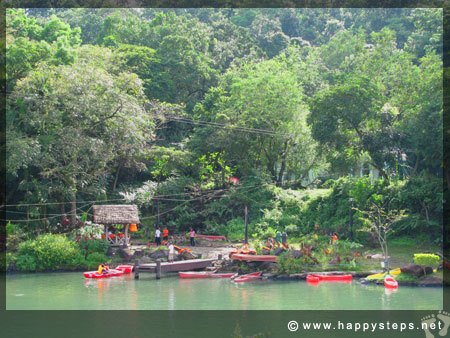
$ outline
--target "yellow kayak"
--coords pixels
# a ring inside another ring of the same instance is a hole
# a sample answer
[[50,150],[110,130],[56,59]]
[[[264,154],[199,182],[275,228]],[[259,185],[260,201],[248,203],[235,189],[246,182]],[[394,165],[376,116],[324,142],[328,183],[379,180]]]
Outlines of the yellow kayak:
[[[377,273],[379,274],[375,274],[367,276],[367,278],[371,279],[375,279],[379,278],[384,277],[386,273]],[[396,268],[398,269],[390,270],[390,274],[393,275],[399,275],[401,272],[400,268]]]

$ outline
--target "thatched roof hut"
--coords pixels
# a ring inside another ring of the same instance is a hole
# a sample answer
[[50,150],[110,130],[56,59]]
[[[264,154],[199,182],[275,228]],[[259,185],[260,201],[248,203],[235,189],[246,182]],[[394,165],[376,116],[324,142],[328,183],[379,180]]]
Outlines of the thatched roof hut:
[[93,219],[94,223],[105,224],[105,225],[110,224],[139,224],[140,222],[138,214],[138,209],[136,205],[93,205]]

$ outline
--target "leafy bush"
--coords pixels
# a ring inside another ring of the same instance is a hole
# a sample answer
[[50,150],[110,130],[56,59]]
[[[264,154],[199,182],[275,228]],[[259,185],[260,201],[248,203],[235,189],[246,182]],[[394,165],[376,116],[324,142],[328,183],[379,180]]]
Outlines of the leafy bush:
[[79,249],[81,254],[85,255],[86,256],[93,253],[100,253],[104,255],[108,251],[109,245],[107,240],[99,239],[101,240],[93,239],[81,239],[78,244]]
[[414,263],[420,265],[429,266],[433,267],[438,265],[440,260],[440,257],[434,254],[414,254]]
[[18,270],[23,271],[36,271],[37,269],[37,264],[36,260],[34,256],[28,254],[24,254],[17,257],[16,266]]
[[108,261],[107,257],[103,254],[97,252],[93,252],[95,253],[89,255],[84,263],[86,268],[90,270],[93,269],[97,269],[98,265],[99,265]]
[[40,236],[34,240],[29,240],[20,244],[18,248],[17,266],[20,270],[37,271],[57,269],[72,263],[77,253],[77,243],[70,241],[63,235],[46,234]]

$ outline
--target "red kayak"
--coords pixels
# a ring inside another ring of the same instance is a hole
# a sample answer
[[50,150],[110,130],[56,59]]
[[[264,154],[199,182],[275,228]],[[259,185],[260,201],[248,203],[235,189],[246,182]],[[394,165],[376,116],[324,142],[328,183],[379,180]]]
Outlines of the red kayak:
[[123,275],[124,272],[120,270],[111,269],[107,274],[101,274],[96,271],[84,272],[83,274],[85,278],[108,278],[110,277]]
[[214,240],[226,240],[226,237],[224,236],[205,235],[196,235],[196,237],[200,239],[200,238],[204,238]]
[[265,255],[257,255],[239,254],[232,254],[231,257],[232,260],[236,260],[255,261],[260,261],[277,262],[277,256]]
[[248,282],[253,281],[259,279],[262,273],[263,272],[256,272],[254,273],[246,274],[235,278],[233,281],[236,282]]
[[190,271],[188,272],[178,272],[180,277],[183,278],[231,278],[238,274],[234,273],[215,273],[211,271]]
[[392,276],[388,275],[385,276],[384,282],[385,288],[390,288],[395,289],[393,288],[398,288],[398,283]]
[[128,274],[128,273],[132,273],[133,267],[132,265],[121,265],[117,267],[116,266],[116,270],[124,271],[123,272],[123,273]]
[[236,273],[215,273],[213,274],[212,274],[208,277],[215,278],[231,278],[237,275]]
[[320,278],[310,275],[307,275],[306,280],[307,282],[312,283],[318,283],[320,280]]
[[312,274],[313,277],[319,278],[319,281],[350,281],[352,280],[352,276],[351,274],[345,275],[320,275]]
[[178,272],[180,278],[208,278],[215,272],[209,271],[188,271],[184,272]]

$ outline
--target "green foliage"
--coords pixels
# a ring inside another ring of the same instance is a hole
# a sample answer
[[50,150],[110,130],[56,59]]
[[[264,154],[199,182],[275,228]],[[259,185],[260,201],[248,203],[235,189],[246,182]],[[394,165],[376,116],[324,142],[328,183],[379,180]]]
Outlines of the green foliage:
[[304,271],[305,267],[304,268],[305,263],[303,258],[301,258],[297,259],[289,255],[282,255],[279,262],[280,273],[287,274],[299,273]]
[[33,255],[25,254],[17,256],[16,265],[17,269],[20,271],[37,271],[39,270],[39,266],[36,259]]
[[420,265],[435,267],[439,264],[440,260],[441,260],[440,257],[434,254],[414,254],[414,263]]
[[88,269],[90,270],[92,269],[96,269],[99,265],[108,261],[108,259],[104,254],[97,252],[93,252],[95,253],[90,254],[87,258],[83,265]]
[[79,252],[83,255],[89,257],[88,255],[90,255],[94,253],[97,253],[105,255],[108,250],[109,246],[108,242],[107,240],[99,239],[87,239],[81,238],[78,244],[79,250]]
[[22,243],[18,246],[17,261],[18,268],[22,270],[35,271],[53,270],[61,268],[65,268],[66,265],[70,265],[77,254],[77,247],[75,242],[70,241],[63,235],[46,234],[38,237],[34,240],[29,240]]

